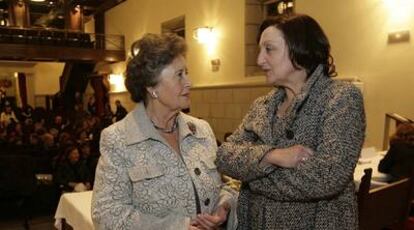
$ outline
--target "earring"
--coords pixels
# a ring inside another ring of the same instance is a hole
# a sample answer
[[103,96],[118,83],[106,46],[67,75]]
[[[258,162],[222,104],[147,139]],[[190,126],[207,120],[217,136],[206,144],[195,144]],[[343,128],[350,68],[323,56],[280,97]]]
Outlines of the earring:
[[157,93],[154,91],[153,90],[151,94],[154,99],[157,99],[158,97]]

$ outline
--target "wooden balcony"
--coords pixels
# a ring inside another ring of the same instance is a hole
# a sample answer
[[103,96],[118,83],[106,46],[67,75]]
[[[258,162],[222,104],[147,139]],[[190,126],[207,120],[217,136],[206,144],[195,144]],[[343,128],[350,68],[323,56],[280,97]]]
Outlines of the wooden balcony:
[[0,60],[27,61],[42,61],[63,62],[70,61],[95,62],[114,62],[125,61],[126,57],[124,43],[124,36],[120,35],[93,34],[89,33],[74,32],[62,30],[38,29],[28,29],[5,27],[0,27]]

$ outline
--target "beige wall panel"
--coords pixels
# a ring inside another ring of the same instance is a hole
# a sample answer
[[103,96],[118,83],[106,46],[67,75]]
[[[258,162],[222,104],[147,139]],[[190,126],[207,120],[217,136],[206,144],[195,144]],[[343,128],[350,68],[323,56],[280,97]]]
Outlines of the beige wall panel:
[[[296,11],[309,14],[318,20],[330,39],[337,69],[341,77],[357,77],[364,82],[364,94],[368,125],[367,133],[366,146],[375,146],[379,149],[382,145],[384,117],[386,112],[395,112],[413,119],[414,115],[414,91],[412,87],[414,83],[414,69],[411,64],[414,59],[414,47],[411,42],[396,44],[387,44],[387,37],[389,32],[400,30],[409,30],[412,36],[414,32],[414,15],[412,3],[408,1],[401,1],[412,4],[402,8],[411,10],[405,20],[399,23],[394,20],[395,13],[389,11],[384,0],[370,0],[364,1],[296,0]],[[245,56],[244,41],[244,29],[245,1],[233,0],[224,1],[220,0],[199,1],[187,0],[168,1],[164,0],[143,0],[141,1],[127,1],[123,3],[106,13],[107,33],[125,35],[127,51],[132,42],[147,32],[160,33],[160,23],[182,15],[186,16],[186,38],[189,48],[187,57],[190,74],[194,87],[205,86],[215,86],[265,83],[264,76],[246,77],[244,71]],[[209,50],[206,46],[200,44],[191,37],[193,29],[200,26],[213,26],[219,32],[216,46]],[[202,103],[196,95],[195,102],[208,104],[219,103],[216,91],[222,88],[202,89]],[[252,86],[249,95],[251,100],[267,93],[272,87],[258,87]],[[212,122],[217,136],[223,132],[223,121],[205,118]],[[219,58],[221,62],[220,71],[212,72],[210,62],[212,58]],[[124,71],[125,67],[124,62],[112,66],[114,72],[119,73]],[[242,115],[246,112],[247,105],[240,105]],[[240,87],[233,86],[233,92],[240,90]],[[236,101],[241,96],[235,96],[232,100]],[[238,119],[230,120],[235,123]]]
[[[318,20],[326,32],[331,42],[333,55],[335,59],[339,76],[356,76],[364,82],[364,98],[367,117],[367,133],[365,145],[381,148],[384,128],[385,113],[394,112],[412,119],[414,118],[414,69],[412,65],[414,58],[414,47],[412,41],[398,44],[387,44],[388,32],[407,30],[413,35],[414,31],[414,3],[410,1],[400,1],[401,5],[393,5],[393,11],[387,3],[395,1],[378,0],[356,1],[358,0],[340,1],[318,0],[309,1],[303,0],[296,0],[297,11],[309,14]],[[326,9],[323,5],[329,5],[329,10]],[[406,17],[401,17],[404,13]]]

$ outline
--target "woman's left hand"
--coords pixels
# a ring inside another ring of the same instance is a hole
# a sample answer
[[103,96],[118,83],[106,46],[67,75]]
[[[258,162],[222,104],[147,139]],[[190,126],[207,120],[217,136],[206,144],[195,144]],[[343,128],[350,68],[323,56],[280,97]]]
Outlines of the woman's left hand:
[[230,209],[230,205],[227,203],[223,203],[222,205],[218,207],[217,211],[213,214],[212,215],[204,213],[197,215],[197,217],[192,223],[192,225],[199,227],[201,229],[210,230],[214,230],[219,228],[227,219],[227,215]]

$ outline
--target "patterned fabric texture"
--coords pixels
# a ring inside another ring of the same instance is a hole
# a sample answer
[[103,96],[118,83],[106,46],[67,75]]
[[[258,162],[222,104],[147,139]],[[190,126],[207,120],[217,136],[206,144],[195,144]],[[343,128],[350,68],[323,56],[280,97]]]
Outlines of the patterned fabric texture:
[[179,140],[182,159],[178,155],[156,131],[147,115],[143,104],[139,104],[136,108],[123,119],[104,130],[101,135],[100,149],[102,154],[97,167],[92,203],[92,218],[97,229],[187,229],[191,218],[196,217],[196,201],[193,182],[198,193],[202,212],[211,213],[215,210],[216,206],[227,200],[235,208],[237,198],[233,191],[223,186],[218,172],[214,163],[217,147],[215,138],[211,129],[207,122],[189,116],[182,113],[178,115]]
[[[292,112],[283,119],[275,115],[277,108],[282,102],[285,96],[285,90],[272,90],[268,95],[258,98],[253,104],[237,130],[219,147],[216,163],[220,172],[242,181],[238,207],[239,229],[243,230],[252,229],[357,229],[357,209],[353,179],[353,173],[363,143],[365,130],[365,118],[362,94],[353,84],[333,80],[323,75],[320,65],[309,78],[300,94],[296,98]],[[300,144],[309,147],[315,152],[307,161],[292,169],[260,164],[262,157],[269,151],[275,148],[285,148],[296,144]],[[289,139],[286,130],[292,130],[294,134],[293,138]]]

